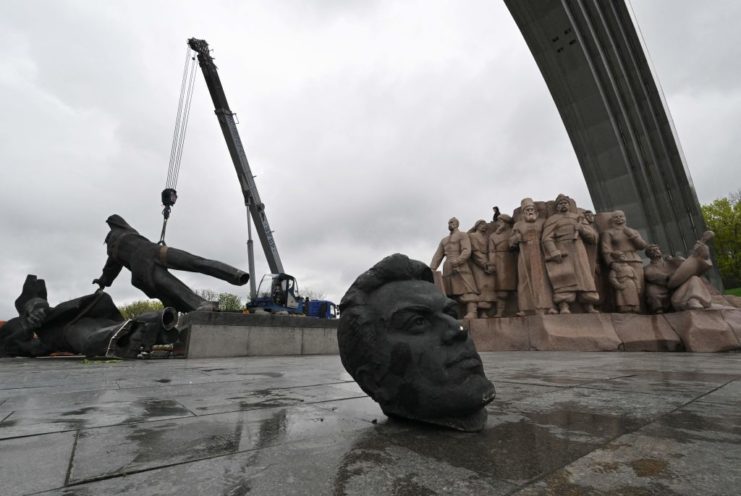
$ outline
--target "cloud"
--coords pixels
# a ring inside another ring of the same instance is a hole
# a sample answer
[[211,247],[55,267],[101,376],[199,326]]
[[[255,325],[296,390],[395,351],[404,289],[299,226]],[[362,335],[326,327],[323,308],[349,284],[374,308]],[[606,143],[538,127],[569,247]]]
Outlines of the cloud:
[[[3,168],[2,218],[3,250],[0,265],[0,318],[9,318],[26,272],[46,278],[52,303],[89,292],[105,261],[106,216],[117,212],[149,238],[157,240],[161,226],[159,194],[165,182],[186,40],[193,35],[209,41],[232,110],[239,114],[239,129],[286,271],[298,277],[299,283],[337,301],[355,277],[386,255],[398,251],[428,262],[453,214],[467,227],[480,218],[489,218],[494,204],[509,212],[526,196],[549,200],[561,192],[572,194],[582,206],[591,206],[586,186],[560,117],[528,49],[503,2],[288,1],[211,2],[207,10],[197,1],[117,2],[13,2],[2,5],[0,40],[9,49],[0,61],[0,146]],[[635,3],[635,9],[675,121],[702,202],[739,188],[734,125],[741,110],[735,80],[738,33],[725,9],[739,9],[731,3],[712,7],[664,1]],[[246,269],[247,230],[243,197],[207,91],[198,73],[178,186],[179,198],[168,228],[167,244]],[[178,274],[189,286],[246,295],[247,291],[197,274]],[[119,303],[143,298],[123,272],[110,291]],[[255,233],[258,281],[267,268]],[[671,7],[672,24],[664,20]]]

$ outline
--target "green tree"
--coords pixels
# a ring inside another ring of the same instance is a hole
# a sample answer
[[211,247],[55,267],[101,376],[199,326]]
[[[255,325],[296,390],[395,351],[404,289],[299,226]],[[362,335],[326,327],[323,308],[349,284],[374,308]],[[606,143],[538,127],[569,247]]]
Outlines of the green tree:
[[152,299],[153,300],[139,300],[117,308],[125,319],[132,319],[144,313],[162,310],[164,307],[160,301]]
[[701,207],[704,218],[709,229],[715,233],[714,245],[717,264],[725,288],[734,288],[741,287],[741,189],[737,192],[731,194],[727,197],[718,199]]
[[244,307],[242,300],[238,295],[224,292],[221,294],[209,289],[200,289],[195,291],[196,294],[207,301],[217,302],[220,311],[241,311]]
[[241,311],[244,307],[244,306],[240,297],[236,295],[229,293],[221,293],[218,295],[219,311]]

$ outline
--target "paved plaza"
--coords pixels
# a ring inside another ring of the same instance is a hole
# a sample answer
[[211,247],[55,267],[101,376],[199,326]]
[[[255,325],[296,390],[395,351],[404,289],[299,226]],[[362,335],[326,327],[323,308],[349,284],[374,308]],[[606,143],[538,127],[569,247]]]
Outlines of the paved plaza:
[[0,494],[107,495],[361,495],[508,494],[701,495],[739,494],[741,483],[741,354],[507,352],[482,354],[487,374],[498,388],[485,431],[474,435],[387,419],[374,402],[366,397],[343,369],[338,356],[254,357],[223,359],[93,362],[76,359],[0,359]]

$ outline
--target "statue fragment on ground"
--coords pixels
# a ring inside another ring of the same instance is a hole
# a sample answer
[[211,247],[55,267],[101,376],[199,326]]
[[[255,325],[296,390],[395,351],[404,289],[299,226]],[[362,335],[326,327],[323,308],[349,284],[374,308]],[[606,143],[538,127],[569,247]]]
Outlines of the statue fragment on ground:
[[249,274],[221,262],[206,259],[181,250],[152,242],[141,235],[122,218],[118,215],[112,215],[107,220],[110,230],[105,240],[108,257],[101,275],[92,282],[101,288],[110,287],[124,266],[131,271],[131,283],[151,298],[157,298],[167,307],[172,307],[181,312],[188,312],[200,309],[212,309],[212,304],[197,295],[186,285],[167,270],[172,269],[202,273],[228,282],[235,285],[245,285],[249,279]]
[[385,258],[356,279],[340,303],[341,316],[338,328],[338,343],[343,366],[365,392],[378,403],[386,416],[410,419],[445,426],[464,431],[478,431],[484,427],[487,415],[485,407],[495,396],[494,386],[485,376],[481,360],[468,333],[458,322],[456,302],[445,296],[433,283],[433,272],[423,263],[397,253]]
[[15,301],[19,316],[8,321],[0,330],[0,355],[33,357],[49,355],[54,353],[75,354],[98,357],[135,358],[143,353],[149,353],[155,344],[171,344],[177,341],[177,312],[171,308],[145,314],[130,320],[124,319],[108,294],[101,291],[65,302],[53,307],[48,304],[45,281],[29,274],[26,279],[21,296]]
[[454,217],[448,221],[448,228],[451,234],[441,240],[430,264],[431,270],[437,270],[444,258],[443,269],[443,285],[445,289],[445,294],[462,304],[466,309],[465,319],[475,319],[477,315],[477,303],[479,296],[479,292],[473,277],[469,262],[471,255],[471,245],[468,235],[459,231],[459,221]]

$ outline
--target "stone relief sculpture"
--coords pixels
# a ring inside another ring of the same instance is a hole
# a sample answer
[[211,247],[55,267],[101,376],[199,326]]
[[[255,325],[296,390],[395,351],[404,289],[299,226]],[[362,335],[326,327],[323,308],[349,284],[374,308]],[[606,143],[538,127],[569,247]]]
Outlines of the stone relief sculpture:
[[451,234],[441,240],[430,264],[431,270],[437,270],[444,258],[443,268],[443,283],[446,294],[465,306],[466,312],[464,319],[473,319],[477,317],[477,303],[479,295],[469,264],[469,260],[471,256],[471,245],[468,235],[459,231],[459,221],[454,217],[448,221],[448,228]]
[[152,242],[142,236],[122,218],[117,215],[111,215],[107,220],[110,230],[105,239],[108,257],[101,275],[92,282],[102,288],[110,286],[124,267],[131,271],[131,283],[151,298],[160,299],[165,306],[172,307],[181,312],[187,312],[199,309],[211,310],[213,305],[197,295],[179,279],[169,273],[167,269],[174,269],[200,273],[221,279],[236,285],[245,285],[249,279],[249,274],[221,262],[206,259],[181,250]]
[[546,269],[541,241],[542,233],[545,220],[539,218],[534,201],[528,197],[521,201],[522,219],[514,224],[510,240],[510,246],[520,250],[517,258],[518,302],[518,315],[522,316],[528,313],[554,313],[552,292],[546,273]]
[[496,296],[496,317],[503,317],[507,302],[517,289],[517,265],[515,252],[510,245],[510,239],[512,235],[513,218],[505,214],[498,214],[495,219],[496,230],[489,236],[489,264],[494,268]]
[[700,277],[712,267],[709,249],[707,244],[714,236],[713,231],[706,231],[696,243],[690,256],[686,259],[679,257],[664,258],[660,248],[656,245],[649,245],[645,251],[651,262],[644,268],[646,287],[646,299],[649,310],[654,313],[663,313],[671,308],[675,310],[698,309],[709,308],[711,304],[711,295],[706,284]]
[[[624,211],[596,212],[579,209],[571,198],[561,193],[553,202],[538,202],[526,197],[511,216],[501,213],[499,207],[494,207],[493,221],[488,224],[482,220],[477,221],[465,240],[458,230],[457,218],[449,221],[450,235],[441,241],[431,263],[433,271],[446,259],[442,277],[435,273],[440,288],[465,306],[467,319],[476,318],[477,308],[474,302],[478,302],[479,317],[504,317],[508,298],[516,296],[518,316],[574,312],[597,313],[597,303],[606,311],[629,313],[678,311],[688,309],[711,308],[710,284],[701,276],[712,266],[707,244],[713,237],[712,232],[706,232],[696,244],[689,258],[665,258],[658,246],[648,244],[638,231],[628,227]],[[650,262],[644,269],[639,250],[644,250]],[[487,234],[489,238],[485,249],[481,238]]]
[[[585,247],[589,261],[590,269],[595,281],[595,286],[599,292],[601,285],[601,270],[598,257],[599,247],[597,244],[587,243]],[[598,231],[595,224],[595,214],[590,210],[584,210],[582,214],[582,222],[596,232]]]
[[171,344],[178,340],[177,322],[177,312],[171,308],[142,315],[127,321],[122,316],[108,294],[101,291],[65,302],[53,307],[48,304],[45,281],[28,274],[21,294],[15,303],[20,316],[9,320],[4,326],[0,335],[0,355],[35,357],[59,352],[103,357],[134,358],[151,350],[154,344]]
[[363,390],[378,403],[387,416],[411,419],[467,431],[477,431],[483,429],[487,416],[485,405],[494,398],[495,389],[484,373],[481,360],[467,332],[458,322],[457,303],[444,295],[433,283],[433,274],[428,266],[399,253],[385,258],[357,278],[340,302],[341,316],[337,333],[341,360],[345,368]]
[[625,263],[629,263],[632,267],[638,278],[638,284],[639,294],[643,294],[643,262],[638,252],[646,248],[648,244],[640,235],[638,231],[627,226],[625,215],[623,211],[618,210],[611,213],[609,224],[609,228],[602,232],[600,238],[600,248],[605,264],[608,266],[615,262],[612,256],[612,252],[619,251],[625,256]]
[[623,252],[617,251],[611,251],[612,262],[609,274],[608,279],[615,291],[615,305],[618,312],[623,313],[638,313],[640,310],[640,287],[639,276],[634,269],[628,258]]
[[585,311],[590,313],[598,311],[593,307],[599,300],[584,243],[597,243],[597,234],[592,228],[584,223],[580,215],[570,210],[570,201],[566,195],[560,194],[555,201],[556,212],[545,221],[543,228],[542,242],[545,256],[547,273],[553,289],[553,301],[558,307],[559,313],[570,313],[570,304],[579,301],[583,306]]
[[496,280],[495,273],[496,269],[495,265],[490,263],[489,256],[489,242],[486,235],[488,227],[486,220],[478,220],[469,232],[469,236],[471,247],[471,252],[470,265],[476,286],[479,292],[477,305],[479,316],[485,318],[489,310],[492,309],[497,298],[495,290]]

